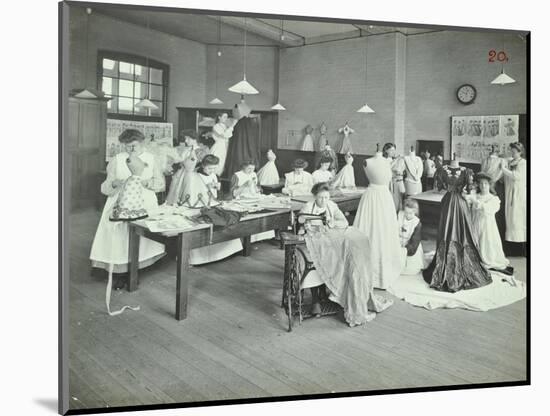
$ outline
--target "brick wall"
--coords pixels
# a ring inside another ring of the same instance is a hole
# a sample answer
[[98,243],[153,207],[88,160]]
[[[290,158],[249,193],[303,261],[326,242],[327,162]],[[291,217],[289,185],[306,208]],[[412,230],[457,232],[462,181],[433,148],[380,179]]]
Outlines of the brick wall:
[[[444,157],[450,157],[450,115],[461,115],[521,114],[526,112],[526,43],[516,35],[504,35],[485,32],[481,33],[461,32],[437,32],[407,37],[406,107],[405,128],[406,147],[415,144],[415,140],[444,140]],[[507,73],[518,82],[503,87],[489,84],[500,72],[500,63],[488,63],[488,52],[492,49],[508,51],[509,61],[505,68]],[[457,88],[464,83],[473,84],[477,91],[477,98],[473,104],[465,106],[457,101],[455,93]]]
[[[243,48],[239,46],[225,46],[221,48],[222,53],[221,57],[217,57],[217,46],[207,46],[207,70],[205,96],[206,104],[214,98],[216,86],[216,59],[218,59],[218,96],[225,104],[221,106],[226,108],[240,101],[240,95],[228,91],[227,89],[243,79]],[[276,102],[276,73],[278,48],[273,47],[247,47],[247,80],[261,93],[245,97],[247,104],[254,110],[269,110]]]
[[[287,131],[302,130],[308,123],[317,128],[324,121],[328,128],[328,137],[332,146],[339,145],[338,130],[347,120],[356,133],[351,138],[356,153],[373,154],[376,142],[395,141],[401,153],[417,140],[444,140],[446,157],[449,152],[449,121],[451,115],[517,114],[526,112],[526,45],[518,36],[487,33],[451,32],[437,32],[406,37],[396,34],[369,37],[368,58],[368,95],[365,86],[365,39],[354,39],[282,50],[280,66],[281,101],[288,109],[279,116],[279,148],[292,150],[300,145],[299,141],[287,143]],[[487,62],[489,49],[506,50],[510,58],[506,70],[518,83],[505,86],[494,86],[489,83],[500,72],[500,64]],[[477,88],[478,96],[475,103],[469,106],[461,105],[455,98],[456,87],[464,83],[471,83]],[[366,101],[377,113],[368,115],[355,112]]]
[[168,101],[168,121],[177,126],[177,113],[176,106],[205,106],[206,72],[206,46],[200,43],[172,36],[118,20],[96,13],[90,14],[89,27],[89,48],[88,65],[86,69],[86,17],[84,8],[70,6],[70,44],[69,48],[70,70],[70,88],[82,88],[85,83],[86,73],[92,86],[96,87],[97,53],[98,49],[103,49],[143,56],[170,65]]

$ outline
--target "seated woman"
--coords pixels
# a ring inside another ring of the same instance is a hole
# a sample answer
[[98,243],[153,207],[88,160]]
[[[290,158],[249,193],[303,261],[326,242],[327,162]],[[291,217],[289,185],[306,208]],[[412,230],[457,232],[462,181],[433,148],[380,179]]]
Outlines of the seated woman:
[[398,213],[398,221],[400,242],[403,251],[401,261],[403,265],[401,275],[417,275],[424,269],[424,254],[421,242],[421,224],[418,215],[419,206],[416,200],[408,198],[404,202],[404,209]]
[[333,172],[329,170],[330,167],[333,161],[330,157],[323,156],[320,161],[319,169],[315,170],[312,175],[314,184],[322,182],[325,183],[330,183],[334,177]]
[[[373,293],[373,283],[371,279],[370,244],[368,237],[357,229],[350,227],[344,215],[335,203],[330,200],[329,186],[325,183],[317,183],[311,190],[316,199],[305,204],[300,213],[326,215],[326,226],[319,226],[322,222],[315,220],[306,223],[307,232],[305,236],[306,245],[316,269],[309,274],[304,283],[310,287],[322,284],[326,285],[330,292],[329,298],[343,307],[345,320],[351,326],[361,325],[375,318],[375,312],[381,312],[391,305],[393,301],[385,299]],[[312,314],[320,316],[319,288],[312,287]]]
[[309,165],[304,159],[296,159],[293,163],[293,167],[294,171],[285,174],[285,185],[281,192],[291,196],[300,195],[309,195],[312,187],[314,184],[312,175],[304,170]]
[[[218,166],[219,161],[218,157],[211,155],[205,155],[199,166],[196,170],[197,159],[192,155],[183,162],[185,173],[183,178],[182,191],[179,197],[180,205],[190,208],[197,208],[208,207],[218,204],[217,198],[220,185],[215,172]],[[232,240],[198,248],[191,249],[189,263],[192,265],[204,264],[222,259],[242,250],[243,247],[240,239]]]
[[208,149],[199,143],[197,133],[193,130],[183,130],[180,135],[178,145],[176,148],[176,157],[178,157],[177,163],[178,161],[177,171],[173,174],[170,186],[166,199],[166,205],[177,205],[180,201],[178,199],[182,191],[183,178],[185,171],[181,163],[192,156],[199,162],[208,154]]
[[492,185],[491,176],[484,173],[479,173],[476,178],[480,192],[474,198],[470,198],[472,213],[473,233],[478,242],[480,255],[484,266],[490,270],[494,270],[509,275],[513,275],[513,269],[504,254],[500,236],[497,225],[495,215],[500,210],[500,199],[491,193]]
[[261,188],[258,183],[258,179],[255,170],[255,162],[252,160],[245,160],[241,165],[241,170],[234,173],[231,179],[230,192],[232,198],[240,199],[241,198],[257,198],[261,193]]

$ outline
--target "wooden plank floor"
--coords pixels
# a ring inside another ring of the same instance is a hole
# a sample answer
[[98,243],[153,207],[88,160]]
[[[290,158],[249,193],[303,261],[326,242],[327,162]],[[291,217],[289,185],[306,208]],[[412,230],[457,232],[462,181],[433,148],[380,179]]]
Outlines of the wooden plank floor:
[[[104,302],[105,277],[91,275],[88,255],[99,216],[98,212],[90,210],[71,215],[70,248],[70,383],[71,409],[291,395],[524,380],[526,376],[526,300],[486,313],[458,310],[425,310],[397,300],[393,306],[364,327],[348,328],[341,316],[307,320],[290,334],[286,332],[287,318],[280,306],[283,260],[283,251],[270,241],[254,244],[251,257],[234,256],[221,262],[193,268],[190,286],[189,318],[179,323],[173,317],[175,302],[175,259],[165,258],[142,273],[138,292],[115,291],[112,300],[112,308],[125,304],[140,305],[142,310],[111,317],[106,314]],[[511,259],[521,280],[525,280],[525,259]]]

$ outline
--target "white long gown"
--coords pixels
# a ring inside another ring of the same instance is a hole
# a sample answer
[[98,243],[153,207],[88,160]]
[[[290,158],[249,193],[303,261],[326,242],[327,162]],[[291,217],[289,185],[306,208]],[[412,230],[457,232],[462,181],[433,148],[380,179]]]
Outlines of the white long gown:
[[495,215],[500,210],[500,200],[496,195],[488,194],[486,195],[478,195],[476,199],[472,202],[472,222],[474,235],[478,242],[480,255],[484,266],[489,269],[504,269],[509,265],[509,261],[505,256],[502,247],[500,236],[496,222]]
[[212,146],[210,150],[210,154],[217,156],[220,160],[218,166],[216,170],[216,175],[221,176],[224,170],[228,147],[228,140],[232,137],[233,131],[233,127],[228,127],[223,123],[218,123],[214,125],[212,132],[212,136],[215,142]]
[[346,164],[342,168],[335,176],[332,182],[332,186],[336,188],[355,188],[356,186],[354,173],[354,169],[352,164],[354,159],[350,159],[346,159]]
[[513,170],[503,169],[504,180],[505,184],[505,211],[506,225],[505,240],[512,242],[526,242],[527,221],[526,198],[527,163],[525,159],[521,159]]
[[373,274],[372,279],[375,288],[386,289],[399,277],[401,270],[401,247],[397,230],[398,226],[394,202],[389,187],[392,176],[391,168],[389,163],[379,151],[375,156],[367,160],[364,170],[369,181],[369,185],[361,197],[354,222],[354,226],[369,236],[371,252],[369,256],[372,263],[371,270]]
[[[124,273],[128,271],[128,249],[129,239],[128,224],[124,222],[114,222],[109,220],[114,205],[117,199],[119,190],[112,187],[112,182],[116,179],[124,181],[130,177],[131,173],[126,163],[129,153],[123,152],[113,157],[107,167],[107,177],[101,186],[102,193],[108,196],[98,226],[92,245],[90,255],[92,266],[109,270],[109,264],[113,264],[113,272],[118,273]],[[155,262],[165,254],[164,245],[148,239],[140,236],[139,267],[143,268]],[[147,164],[141,176],[142,180],[151,180],[153,190],[159,189],[163,184],[158,177],[154,177],[155,167],[155,158],[150,152],[144,152],[138,157]],[[158,208],[157,198],[154,191],[150,189],[143,189],[144,208],[150,213]]]

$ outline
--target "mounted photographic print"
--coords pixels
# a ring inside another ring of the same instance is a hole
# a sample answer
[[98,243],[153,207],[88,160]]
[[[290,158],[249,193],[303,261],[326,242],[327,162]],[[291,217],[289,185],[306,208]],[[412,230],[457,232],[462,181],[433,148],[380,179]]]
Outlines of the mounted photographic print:
[[[60,414],[71,414],[170,408],[529,384],[529,157],[530,147],[528,87],[530,32],[355,20],[65,1],[60,3],[61,87],[60,176],[62,180],[60,302]],[[457,89],[468,86],[457,101]]]

